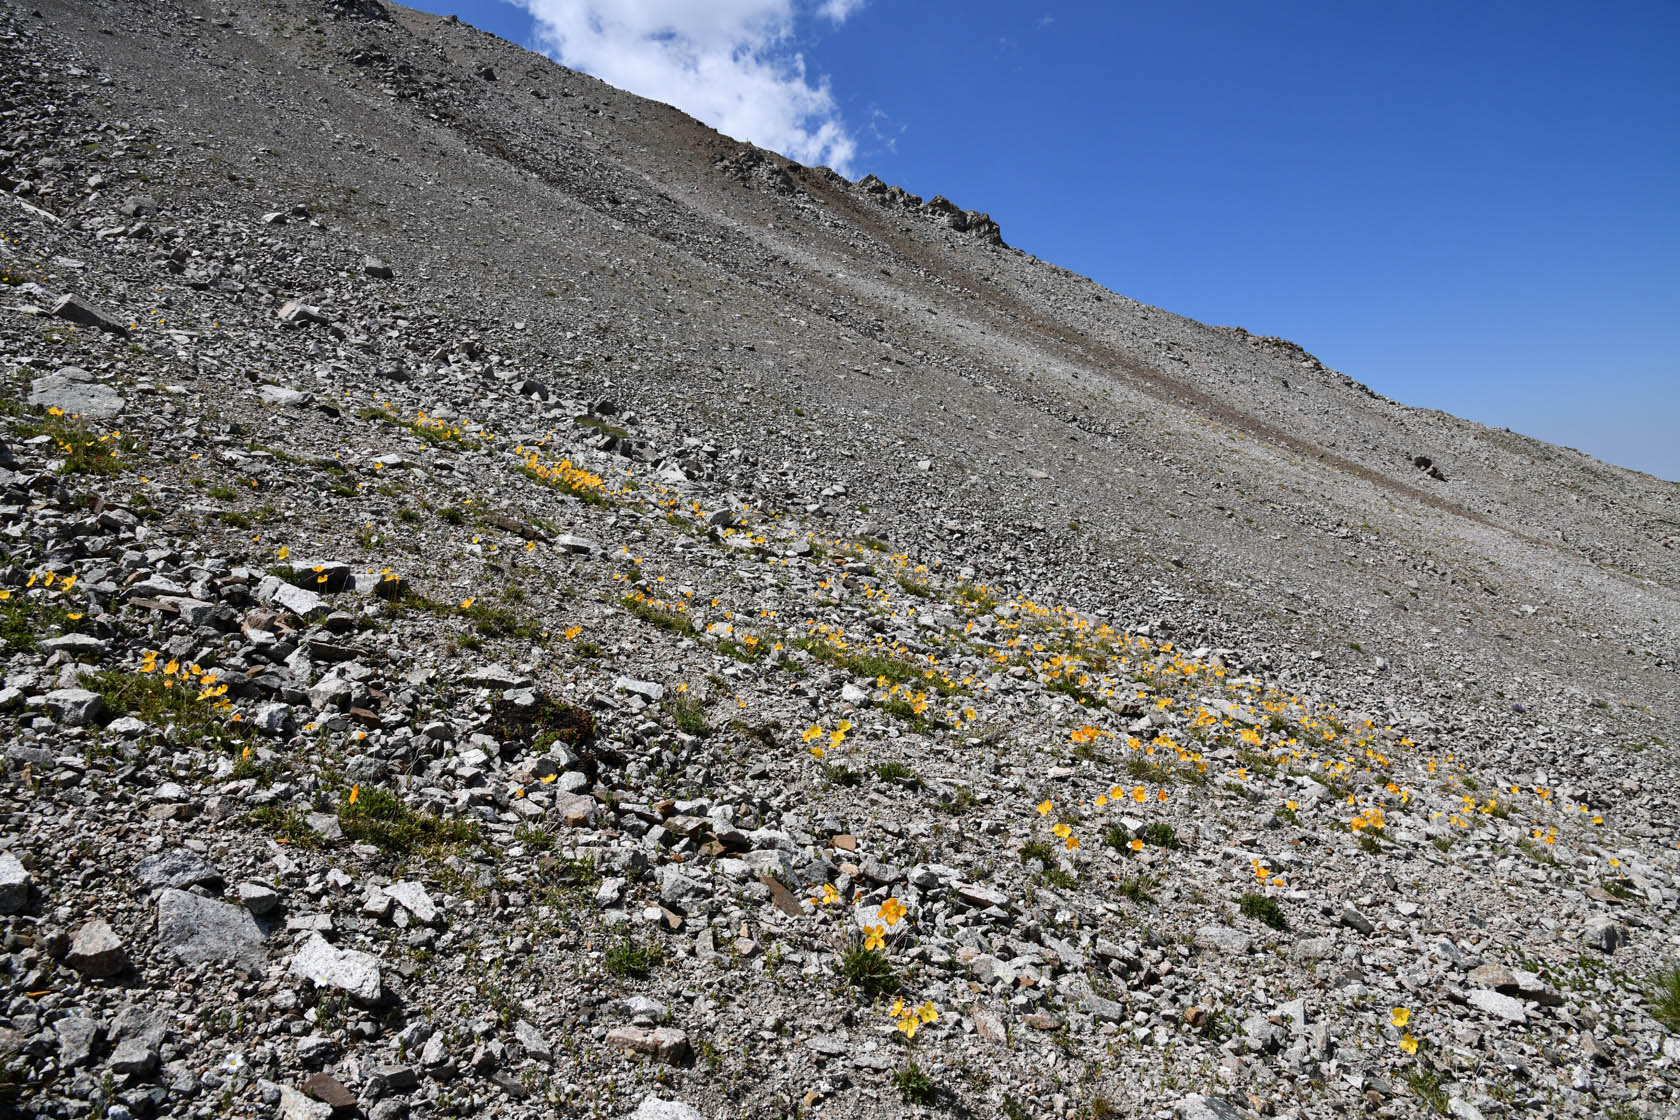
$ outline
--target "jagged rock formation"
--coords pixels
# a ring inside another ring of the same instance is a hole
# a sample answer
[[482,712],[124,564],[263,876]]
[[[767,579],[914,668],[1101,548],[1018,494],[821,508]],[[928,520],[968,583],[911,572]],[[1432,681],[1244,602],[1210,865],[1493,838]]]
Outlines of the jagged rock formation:
[[537,1116],[1266,1115],[1669,1115],[1680,1061],[1676,927],[1676,486],[1380,396],[1290,342],[1171,316],[1008,247],[987,215],[765,153],[457,23],[374,1],[64,3],[0,7],[0,520],[4,835],[0,837],[0,1106],[27,1115]]

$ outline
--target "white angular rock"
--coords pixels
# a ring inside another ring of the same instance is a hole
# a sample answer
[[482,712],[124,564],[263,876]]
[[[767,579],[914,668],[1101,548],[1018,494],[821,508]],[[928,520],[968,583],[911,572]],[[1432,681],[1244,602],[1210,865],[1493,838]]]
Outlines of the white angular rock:
[[410,881],[398,881],[383,888],[385,894],[403,908],[420,924],[429,926],[437,924],[439,917],[439,908],[421,883]]
[[663,1099],[651,1094],[645,1098],[634,1112],[627,1115],[627,1120],[705,1120],[704,1116],[692,1106],[680,1101]]
[[1527,1018],[1524,1004],[1518,999],[1491,990],[1479,989],[1469,992],[1466,998],[1470,1005],[1489,1014],[1513,1023],[1521,1023]]
[[0,914],[14,914],[20,912],[27,905],[32,885],[31,875],[14,854],[9,851],[0,851]]
[[290,967],[291,975],[308,981],[318,987],[342,989],[356,1000],[367,1003],[376,1002],[383,996],[383,984],[379,960],[369,954],[355,950],[335,948],[317,933],[312,933],[294,955]]

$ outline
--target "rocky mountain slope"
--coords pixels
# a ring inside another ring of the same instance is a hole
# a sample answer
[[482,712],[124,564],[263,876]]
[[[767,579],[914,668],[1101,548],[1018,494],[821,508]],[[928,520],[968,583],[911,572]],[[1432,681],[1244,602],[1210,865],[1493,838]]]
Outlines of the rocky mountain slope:
[[1056,1116],[1670,1116],[1680,1105],[1680,858],[1674,754],[1680,488],[1555,447],[1381,398],[1290,342],[1177,318],[1026,255],[981,211],[787,162],[460,24],[372,0],[230,4],[0,2],[0,637],[4,637],[0,1107],[28,1116]]

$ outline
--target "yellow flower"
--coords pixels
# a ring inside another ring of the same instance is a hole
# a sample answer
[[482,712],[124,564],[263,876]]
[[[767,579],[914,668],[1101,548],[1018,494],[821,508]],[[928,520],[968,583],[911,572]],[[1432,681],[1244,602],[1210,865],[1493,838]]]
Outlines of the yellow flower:
[[836,903],[840,900],[840,895],[836,888],[831,884],[825,883],[823,887],[822,899],[823,905],[828,905]]
[[878,913],[881,918],[889,927],[898,924],[907,913],[907,907],[895,897],[889,897],[880,907]]
[[1108,802],[1106,795],[1099,794],[1094,802],[1094,806],[1099,809],[1104,807]]
[[824,748],[820,746],[810,748],[811,753],[816,759],[821,759],[825,757],[825,752]]
[[569,640],[576,638],[581,631],[581,625],[574,625],[568,628],[564,632],[564,637]]
[[359,798],[359,784],[353,786],[348,798],[348,804],[354,805]]
[[817,725],[812,725],[805,730],[802,734],[802,740],[807,743],[812,741],[817,738],[821,737],[824,733],[821,727]]
[[550,773],[541,777],[540,781],[545,784],[553,783],[557,778],[557,774]]
[[906,1035],[907,1039],[913,1039],[914,1036],[919,1026],[919,1020],[913,1016],[906,1018],[901,1018],[896,1025],[897,1029]]
[[1409,1055],[1415,1055],[1418,1049],[1419,1044],[1417,1039],[1407,1032],[1401,1038],[1398,1043],[1400,1048]]
[[283,545],[279,547],[276,553],[277,560],[285,560],[290,556],[289,547]]
[[1070,851],[1075,850],[1079,847],[1079,841],[1077,837],[1069,834],[1064,840],[1065,848]]
[[460,605],[460,609],[464,611],[471,607],[475,600],[471,595],[461,601]]
[[1132,791],[1132,797],[1135,802],[1142,803],[1147,799],[1147,791],[1142,785],[1134,787]]
[[931,1001],[927,1001],[918,1009],[917,1013],[921,1022],[930,1024],[936,1021],[939,1013]]
[[884,927],[878,925],[866,927],[866,935],[864,943],[864,948],[871,951],[883,949],[884,945]]
[[1397,1006],[1391,1009],[1391,1021],[1392,1025],[1398,1028],[1403,1028],[1408,1024],[1410,1016],[1410,1010],[1404,1007]]
[[1058,838],[1065,838],[1071,834],[1071,829],[1069,825],[1064,822],[1060,822],[1052,827],[1052,833]]
[[1049,814],[1053,807],[1052,803],[1048,798],[1036,806],[1037,812],[1042,816]]
[[1128,847],[1134,852],[1141,851],[1144,846],[1143,841],[1138,838],[1134,838],[1129,843]]

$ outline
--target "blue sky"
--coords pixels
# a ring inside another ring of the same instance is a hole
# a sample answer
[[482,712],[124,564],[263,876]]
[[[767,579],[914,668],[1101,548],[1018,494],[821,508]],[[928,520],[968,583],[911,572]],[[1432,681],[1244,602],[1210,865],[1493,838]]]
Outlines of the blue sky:
[[1018,5],[987,0],[460,0],[422,3],[689,112],[742,139],[992,213],[1010,244],[1094,278],[1117,292],[1199,319],[1287,337],[1385,395],[1581,449],[1609,461],[1680,481],[1680,64],[1680,3],[1223,3]]

